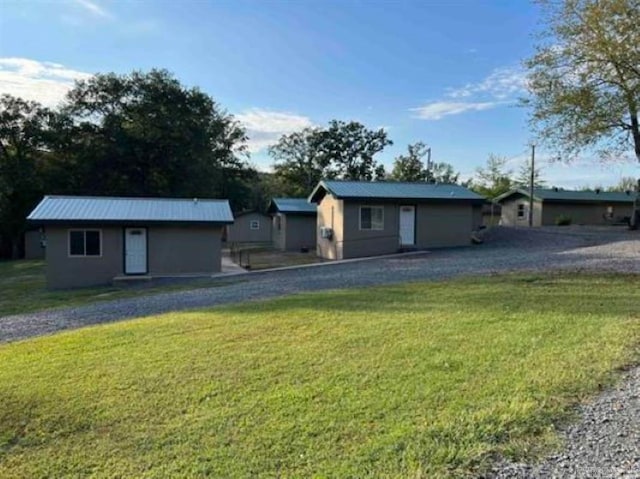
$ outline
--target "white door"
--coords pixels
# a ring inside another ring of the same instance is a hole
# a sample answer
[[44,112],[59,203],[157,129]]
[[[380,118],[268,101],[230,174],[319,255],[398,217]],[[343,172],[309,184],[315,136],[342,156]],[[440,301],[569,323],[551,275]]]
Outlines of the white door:
[[142,274],[147,273],[147,245],[146,234],[147,232],[145,228],[125,228],[125,274]]
[[399,233],[401,245],[415,245],[415,206],[405,205],[400,207]]

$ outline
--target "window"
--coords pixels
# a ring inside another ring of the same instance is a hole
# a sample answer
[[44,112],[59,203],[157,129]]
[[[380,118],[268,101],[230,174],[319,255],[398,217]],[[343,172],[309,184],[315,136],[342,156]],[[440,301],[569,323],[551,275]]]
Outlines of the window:
[[609,219],[613,219],[614,215],[614,207],[612,206],[607,206],[606,213],[606,218]]
[[69,230],[69,256],[79,256],[83,257],[88,256],[101,256],[101,234],[100,230]]
[[525,219],[526,205],[524,204],[518,204],[517,207],[517,218],[520,219]]
[[259,230],[260,226],[260,224],[258,220],[254,220],[250,221],[250,229],[253,230]]
[[384,230],[384,211],[383,207],[379,206],[360,206],[360,230]]

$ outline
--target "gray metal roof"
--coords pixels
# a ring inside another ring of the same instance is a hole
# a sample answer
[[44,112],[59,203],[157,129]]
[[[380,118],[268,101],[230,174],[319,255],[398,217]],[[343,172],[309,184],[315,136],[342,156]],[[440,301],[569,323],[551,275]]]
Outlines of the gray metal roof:
[[483,202],[485,198],[460,185],[450,184],[435,184],[423,183],[389,182],[341,181],[323,180],[316,187],[310,196],[308,201],[317,201],[323,196],[325,191],[330,193],[337,198],[387,199],[436,200],[467,200]]
[[272,198],[269,210],[271,213],[276,211],[287,214],[295,213],[304,214],[317,214],[317,208],[315,204],[309,203],[306,198]]
[[[589,202],[633,202],[635,194],[634,192],[620,192],[588,191],[576,191],[551,188],[551,189],[536,188],[534,191],[534,198],[543,201]],[[501,201],[515,194],[519,194],[529,198],[529,190],[522,188],[512,190],[496,198],[496,201]]]
[[126,222],[136,221],[143,222],[197,222],[233,223],[233,217],[228,200],[193,199],[157,198],[90,197],[70,196],[45,196],[26,219],[36,222],[79,222],[83,221]]

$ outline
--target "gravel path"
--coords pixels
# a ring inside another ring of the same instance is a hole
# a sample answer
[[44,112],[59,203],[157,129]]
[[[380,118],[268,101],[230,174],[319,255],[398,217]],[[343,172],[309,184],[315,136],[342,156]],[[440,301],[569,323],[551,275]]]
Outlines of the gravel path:
[[569,427],[562,434],[566,447],[562,452],[549,456],[540,463],[534,465],[504,462],[496,465],[490,477],[497,479],[513,479],[562,478],[591,479],[595,478],[638,479],[640,475],[640,367],[625,373],[624,379],[613,389],[601,395],[592,403],[579,409],[581,421]]
[[64,309],[52,310],[0,318],[0,343],[88,325],[150,315],[268,298],[299,292],[395,283],[422,280],[438,280],[464,275],[483,275],[507,271],[573,269],[640,272],[640,234],[622,229],[567,228],[560,231],[550,228],[529,229],[495,228],[486,233],[486,244],[471,247],[440,250],[422,254],[339,264],[326,264],[317,267],[248,274],[231,278],[227,286],[159,294],[104,302]]
[[[244,282],[237,282],[237,276],[225,286],[113,301],[66,309],[0,318],[0,343],[46,334],[65,329],[147,315],[261,299],[305,291],[363,286],[421,280],[438,280],[464,275],[482,275],[512,271],[590,270],[640,273],[640,233],[626,230],[570,227],[561,229],[541,228],[535,230],[495,228],[487,232],[485,245],[437,251],[423,254],[341,264],[329,264],[317,267],[249,274],[242,276]],[[488,476],[496,479],[545,478],[640,478],[640,367],[629,371],[617,388],[602,395],[593,403],[581,409],[582,420],[563,432],[567,445],[562,453],[552,456],[535,465],[500,462]]]

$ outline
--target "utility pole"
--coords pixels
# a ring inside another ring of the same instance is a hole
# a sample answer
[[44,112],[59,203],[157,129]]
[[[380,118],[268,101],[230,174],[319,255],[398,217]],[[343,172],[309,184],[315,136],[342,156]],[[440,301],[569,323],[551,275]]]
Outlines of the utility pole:
[[528,223],[529,227],[533,227],[533,216],[534,194],[535,168],[535,144],[531,144],[531,169],[530,173],[529,194],[529,200]]

